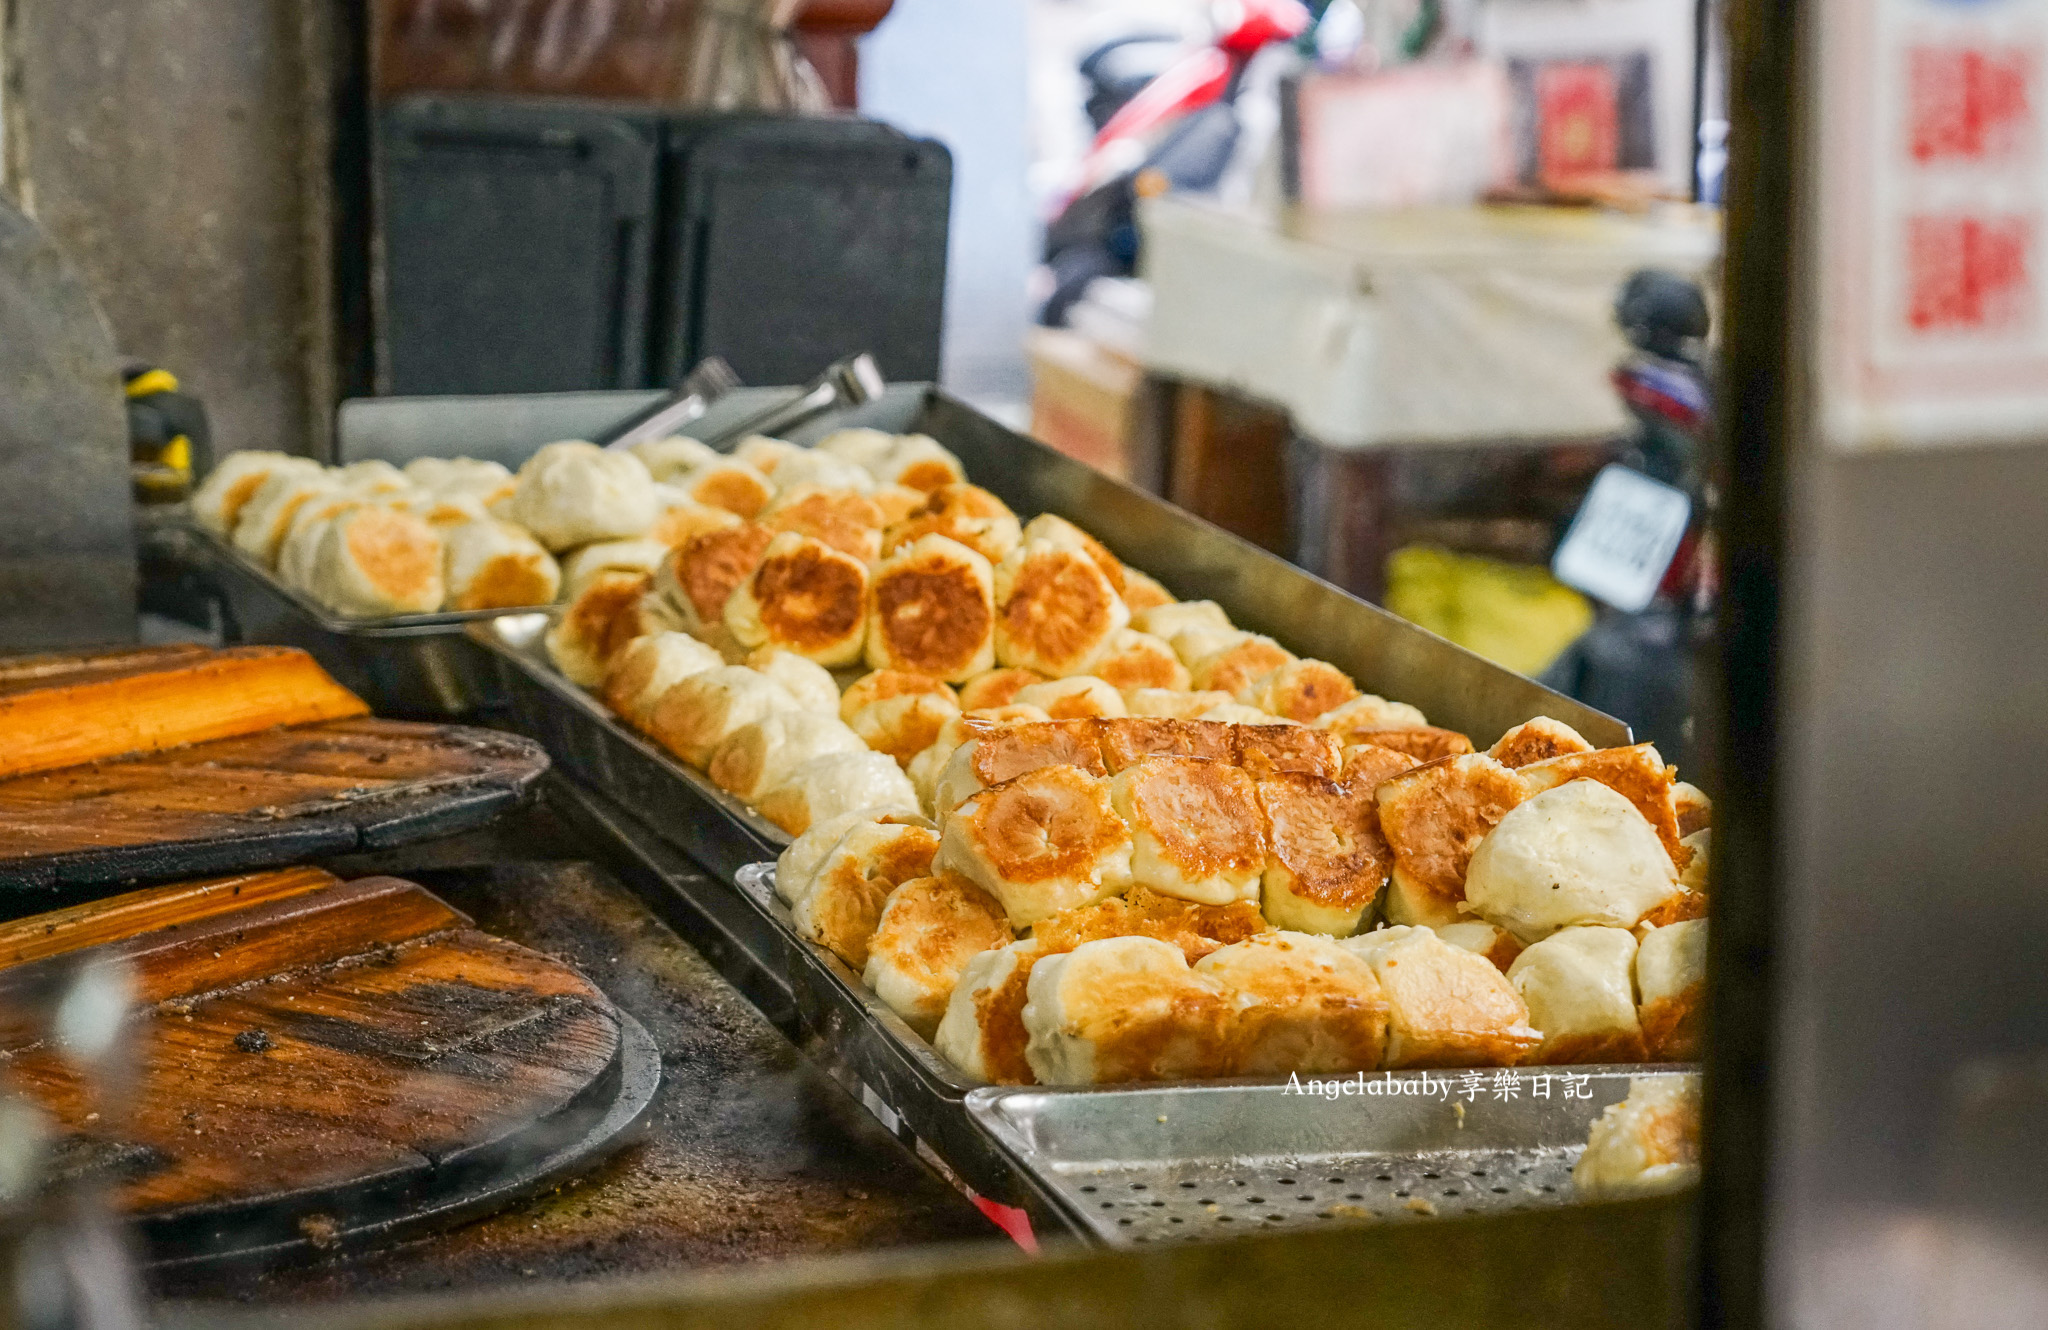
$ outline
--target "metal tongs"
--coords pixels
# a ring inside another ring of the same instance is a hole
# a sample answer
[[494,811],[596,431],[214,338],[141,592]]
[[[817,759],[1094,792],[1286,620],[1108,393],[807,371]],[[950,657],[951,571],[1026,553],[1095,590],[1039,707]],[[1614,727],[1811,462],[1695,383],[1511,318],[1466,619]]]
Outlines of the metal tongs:
[[714,449],[754,434],[776,436],[830,410],[864,404],[880,397],[886,385],[880,370],[871,354],[861,353],[834,362],[817,378],[797,391],[796,395],[701,440]]
[[626,449],[640,442],[668,437],[703,415],[714,402],[742,384],[729,363],[713,355],[701,361],[667,394],[594,437],[591,441],[609,449]]

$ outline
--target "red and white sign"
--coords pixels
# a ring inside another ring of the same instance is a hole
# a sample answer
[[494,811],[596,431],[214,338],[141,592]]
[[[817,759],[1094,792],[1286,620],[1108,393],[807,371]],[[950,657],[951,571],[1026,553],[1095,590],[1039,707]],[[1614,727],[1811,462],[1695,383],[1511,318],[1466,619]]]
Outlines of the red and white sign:
[[2048,439],[2048,164],[2043,160],[2044,53],[2048,53],[2048,0],[1827,0],[1821,7],[1818,164],[1821,187],[1811,218],[1818,284],[1816,318],[1820,424],[1831,447],[1856,450]]

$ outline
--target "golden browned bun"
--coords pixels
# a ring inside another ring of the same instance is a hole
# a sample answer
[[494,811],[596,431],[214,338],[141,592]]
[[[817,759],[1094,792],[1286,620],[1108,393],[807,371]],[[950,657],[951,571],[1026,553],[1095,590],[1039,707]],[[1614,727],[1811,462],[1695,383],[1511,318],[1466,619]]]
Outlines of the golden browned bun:
[[1121,693],[1103,679],[1087,675],[1076,675],[1030,685],[1020,690],[1013,699],[1016,703],[1039,707],[1055,720],[1095,717],[1121,717],[1127,712]]
[[749,804],[789,780],[798,769],[815,758],[836,754],[864,752],[866,746],[858,735],[841,722],[809,712],[792,709],[775,711],[733,731],[715,748],[705,770],[715,785]]
[[1172,643],[1181,632],[1196,628],[1225,632],[1235,631],[1230,619],[1216,602],[1204,600],[1176,602],[1144,607],[1132,606],[1132,627]]
[[1555,788],[1577,779],[1593,779],[1627,798],[1653,827],[1675,865],[1681,866],[1688,856],[1679,848],[1680,834],[1672,793],[1677,768],[1666,765],[1652,744],[1638,744],[1632,746],[1575,753],[1531,763],[1518,772],[1533,792]]
[[1155,717],[1131,717],[1106,720],[1101,729],[1101,746],[1107,770],[1113,774],[1146,758],[1169,756],[1197,758],[1227,764],[1235,763],[1235,748],[1231,726],[1216,723]]
[[[1504,815],[1471,856],[1463,893],[1473,912],[1530,942],[1570,925],[1601,925],[1630,929],[1677,891],[1676,874],[1652,827],[1623,795],[1596,781],[1582,778],[1532,796]],[[1388,791],[1397,779],[1381,789],[1383,813]]]
[[672,631],[646,635],[627,644],[611,659],[603,683],[604,698],[610,707],[636,729],[645,729],[650,723],[654,707],[668,690],[691,676],[722,667],[725,662],[714,648],[684,633]]
[[1011,724],[979,730],[955,749],[935,783],[933,810],[938,816],[952,811],[977,792],[1047,766],[1072,765],[1096,777],[1105,774],[1099,739],[1099,722],[1090,719]]
[[436,611],[445,599],[442,542],[434,530],[416,516],[381,507],[370,506],[341,513],[326,528],[313,561],[311,592],[318,600],[347,616],[371,617]]
[[1128,611],[1097,563],[1087,553],[1042,542],[1030,542],[1020,546],[996,568],[994,585],[996,608],[995,653],[1001,664],[1034,669],[1055,678],[1078,673],[1111,642],[1128,621]]
[[1021,543],[1021,527],[1014,513],[993,494],[972,484],[948,484],[935,489],[923,505],[885,533],[884,554],[888,554],[927,535],[942,535],[981,553],[993,565],[999,563]]
[[673,550],[699,535],[740,525],[744,519],[729,511],[696,502],[677,490],[657,484],[657,513],[645,537]]
[[798,445],[768,436],[753,433],[743,439],[733,448],[730,456],[733,460],[750,466],[765,476],[775,477],[781,464],[786,460],[804,455],[805,450]]
[[1363,742],[1344,745],[1340,754],[1342,777],[1346,783],[1357,785],[1369,791],[1374,790],[1385,781],[1419,766],[1420,762],[1409,754]]
[[920,806],[935,815],[939,782],[954,753],[970,738],[1001,726],[1021,722],[1042,722],[1051,719],[1039,708],[1014,705],[982,708],[962,713],[944,724],[931,745],[914,757],[906,770],[918,795]]
[[929,535],[897,549],[875,570],[866,649],[867,664],[879,669],[900,669],[958,682],[986,672],[994,665],[993,569],[978,552],[940,535]]
[[790,834],[799,835],[816,821],[849,811],[883,809],[917,815],[916,793],[897,764],[884,754],[866,751],[823,755],[803,764],[784,782],[755,800],[759,814]]
[[652,475],[638,458],[624,451],[608,451],[582,441],[567,441],[543,446],[520,467],[508,511],[509,519],[526,529],[552,551],[563,551],[594,542],[639,536],[651,526],[655,512]]
[[1438,926],[1434,930],[1440,939],[1454,946],[1484,957],[1505,975],[1524,945],[1507,930],[1483,921],[1473,921]]
[[652,708],[647,728],[659,743],[694,767],[704,768],[720,744],[737,731],[770,714],[798,709],[789,692],[745,666],[723,666],[688,676],[665,692]]
[[1707,829],[1711,821],[1711,801],[1705,793],[1697,787],[1685,781],[1676,781],[1672,788],[1672,801],[1678,831],[1682,840]]
[[1124,572],[1125,583],[1122,592],[1127,605],[1135,616],[1142,611],[1157,608],[1176,603],[1174,597],[1158,582],[1147,574],[1125,565]]
[[234,533],[243,508],[275,472],[288,471],[304,476],[317,475],[321,470],[319,464],[309,459],[273,451],[244,450],[226,453],[193,492],[190,506],[193,519],[210,532],[224,536]]
[[1121,595],[1125,578],[1123,565],[1100,541],[1068,520],[1046,512],[1025,525],[1022,530],[1023,544],[1041,543],[1086,554],[1097,565],[1114,589]]
[[1090,672],[1121,691],[1151,688],[1185,691],[1190,687],[1191,675],[1166,641],[1127,627],[1116,634],[1102,653],[1089,666]]
[[1680,844],[1690,857],[1680,874],[1680,885],[1689,892],[1696,893],[1704,897],[1709,883],[1709,858],[1711,833],[1710,829],[1703,828],[1686,836]]
[[979,674],[961,684],[959,690],[960,703],[964,710],[974,710],[1008,705],[1015,701],[1017,693],[1026,686],[1045,681],[1045,677],[1032,670],[1012,668],[997,668]]
[[817,664],[793,653],[771,647],[764,647],[748,653],[742,662],[787,690],[803,711],[826,717],[839,715],[840,694],[837,683],[830,672]]
[[626,641],[613,642],[613,622],[637,606],[652,582],[645,574],[622,570],[606,570],[593,577],[580,595],[563,610],[544,638],[549,657],[569,681],[587,688],[601,687],[613,653],[624,646]]
[[[465,495],[443,495],[415,489],[395,495],[384,496],[374,501],[418,516],[430,526],[445,534],[448,529],[487,519],[488,514],[484,505],[475,498]],[[317,498],[301,509],[294,519],[292,530],[296,530],[307,509],[322,501]],[[349,498],[358,497],[345,490],[340,493]]]
[[574,600],[597,573],[604,571],[627,571],[652,575],[656,572],[668,552],[665,546],[650,540],[633,538],[593,543],[564,554],[560,564],[562,597],[568,600]]
[[1237,696],[1254,680],[1294,661],[1294,655],[1269,638],[1253,635],[1217,651],[1188,662],[1194,688],[1221,691]]
[[1027,939],[982,952],[971,959],[960,974],[933,1040],[934,1049],[968,1075],[995,1084],[1026,1085],[1037,1083],[1026,1056],[1028,1036],[1022,1021],[1030,972],[1044,953],[1035,941]]
[[1301,728],[1297,722],[1284,721],[1280,718],[1256,708],[1230,701],[1200,712],[1193,718],[1206,721],[1253,727],[1283,726]]
[[1213,691],[1192,692],[1155,688],[1138,688],[1125,691],[1126,708],[1132,717],[1153,717],[1192,720],[1220,707],[1234,704],[1228,694]]
[[756,469],[741,462],[727,458],[703,465],[672,479],[669,483],[682,491],[687,498],[699,504],[728,511],[744,519],[755,518],[772,498],[773,488],[768,478]]
[[1425,763],[1447,757],[1474,753],[1474,747],[1468,737],[1452,730],[1428,726],[1408,728],[1377,730],[1360,733],[1356,737],[1380,747],[1404,752]]
[[443,555],[444,607],[463,611],[543,605],[553,602],[561,584],[561,570],[552,556],[521,528],[486,518],[442,529]]
[[691,437],[680,435],[672,435],[659,439],[645,440],[627,449],[639,459],[658,483],[670,481],[700,466],[720,460],[721,455],[707,445]]
[[1194,972],[1223,984],[1238,1004],[1231,1040],[1229,1071],[1233,1075],[1328,1074],[1369,1070],[1379,1066],[1386,1044],[1388,1005],[1370,965],[1326,939],[1298,932],[1277,931],[1221,948],[1195,964]]
[[1223,905],[1235,900],[1256,900],[1267,854],[1265,824],[1252,780],[1235,767],[1194,758],[1156,757],[1134,762],[1111,779],[1110,792],[1116,811],[1130,827],[1132,880],[1162,893],[1206,904]]
[[315,560],[327,527],[344,512],[366,506],[371,502],[340,491],[333,491],[308,500],[296,510],[285,539],[279,546],[275,572],[288,586],[311,592]]
[[1024,928],[1057,912],[1115,895],[1130,887],[1131,833],[1111,804],[1107,782],[1072,765],[1047,766],[980,791],[944,817],[938,867],[966,877],[1000,900],[1013,927]]
[[858,972],[867,965],[869,941],[879,923],[886,898],[901,884],[929,875],[938,840],[936,833],[914,826],[868,823],[854,826],[823,859],[807,890],[791,907],[792,920],[800,933],[830,950]]
[[1538,716],[1505,732],[1487,753],[1506,767],[1519,768],[1554,757],[1593,751],[1593,746],[1571,727],[1549,717]]
[[1636,985],[1639,998],[1638,1017],[1648,1058],[1659,1061],[1694,1061],[1701,1056],[1701,1014],[1704,995],[1707,930],[1706,920],[1687,920],[1648,930],[1642,936],[1635,958]]
[[758,521],[773,532],[793,531],[810,537],[868,564],[880,558],[883,518],[881,508],[866,494],[844,490],[828,490],[813,485],[782,492],[759,516]]
[[906,769],[914,758],[933,743],[946,723],[960,714],[956,705],[944,696],[931,693],[911,693],[887,698],[871,703],[855,712],[847,723],[869,748],[888,755]]
[[1059,913],[1034,925],[1032,935],[1046,954],[1071,951],[1085,942],[1109,937],[1142,936],[1158,939],[1180,948],[1190,965],[1221,947],[1271,930],[1254,903],[1242,900],[1219,906],[1191,902],[1136,885],[1125,895]]
[[1444,942],[1426,927],[1393,927],[1366,933],[1336,943],[1371,966],[1388,1003],[1388,1039],[1383,1063],[1388,1069],[1514,1065],[1541,1043],[1542,1035],[1530,1025],[1527,1007],[1507,978],[1483,957]]
[[1635,1005],[1633,974],[1638,943],[1627,929],[1581,925],[1563,929],[1525,948],[1506,973],[1530,1010],[1530,1021],[1545,1037],[1532,1060],[1551,1065],[1644,1061],[1644,1043]]
[[1426,726],[1426,719],[1420,710],[1407,704],[1392,702],[1372,694],[1363,694],[1316,718],[1314,724],[1340,736],[1342,742],[1371,741],[1371,731],[1409,729]]
[[1040,959],[1031,970],[1022,1020],[1029,1037],[1025,1056],[1040,1083],[1078,1085],[1211,1077],[1228,1073],[1235,1001],[1225,986],[1191,969],[1179,949],[1151,938],[1125,937],[1088,942],[1071,952]]
[[1257,677],[1238,691],[1237,700],[1289,720],[1308,723],[1358,696],[1358,690],[1349,677],[1326,662],[1314,660],[1295,660]]
[[271,471],[239,510],[232,537],[234,547],[265,566],[274,567],[278,563],[279,552],[297,514],[309,503],[331,495],[346,493],[333,478],[317,469],[282,468]]
[[1235,763],[1256,780],[1285,772],[1301,772],[1332,780],[1337,779],[1341,771],[1340,754],[1331,736],[1325,732],[1298,725],[1266,724],[1237,724],[1233,730]]
[[1701,1122],[1700,1079],[1697,1075],[1633,1076],[1626,1099],[1605,1109],[1592,1127],[1585,1150],[1573,1170],[1574,1193],[1582,1200],[1614,1199],[1657,1194],[1697,1185],[1701,1171]]
[[906,521],[927,502],[929,496],[925,492],[896,484],[879,485],[869,496],[877,505],[883,516],[884,532]]
[[1262,877],[1261,912],[1278,928],[1342,938],[1371,925],[1369,915],[1391,871],[1392,855],[1381,835],[1371,786],[1340,784],[1299,772],[1275,775],[1257,782],[1258,799],[1269,826],[1269,853]]
[[878,924],[868,941],[863,983],[919,1034],[932,1039],[964,970],[976,955],[1008,945],[1014,938],[998,901],[962,877],[948,876],[911,878],[894,889],[885,900]]
[[1483,754],[1466,754],[1430,762],[1380,783],[1376,793],[1381,829],[1396,858],[1386,908],[1388,918],[1396,923],[1436,925],[1460,922],[1458,906],[1465,898],[1466,871],[1476,847],[1529,793],[1519,776]]
[[735,588],[724,609],[725,626],[744,648],[778,647],[829,667],[852,665],[860,659],[866,633],[869,588],[867,567],[859,560],[795,532],[782,532],[772,539],[753,572]]
[[944,699],[958,710],[961,705],[955,691],[942,680],[917,672],[884,668],[872,671],[849,684],[840,699],[839,712],[841,719],[848,720],[859,711],[874,703],[901,696],[927,694]]
[[774,535],[761,526],[745,524],[695,535],[673,550],[656,575],[661,591],[683,618],[688,629],[701,635],[712,629],[724,633],[723,608],[735,589],[753,572]]
[[957,457],[929,436],[920,434],[898,436],[889,452],[867,466],[878,483],[898,485],[928,493],[946,485],[962,482],[965,477],[964,468]]

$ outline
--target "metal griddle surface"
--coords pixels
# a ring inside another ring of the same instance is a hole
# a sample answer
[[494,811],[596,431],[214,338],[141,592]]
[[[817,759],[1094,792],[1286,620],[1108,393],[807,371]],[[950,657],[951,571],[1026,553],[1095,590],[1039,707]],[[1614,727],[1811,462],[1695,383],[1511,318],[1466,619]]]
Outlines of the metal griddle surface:
[[401,871],[475,918],[478,927],[574,963],[647,1028],[663,1051],[663,1081],[641,1140],[562,1188],[452,1231],[352,1258],[325,1259],[228,1281],[207,1274],[159,1274],[153,1291],[172,1300],[306,1304],[405,1292],[487,1289],[916,1244],[997,1238],[996,1230],[808,1060],[702,958],[590,859],[597,855],[550,814],[543,803],[491,830],[419,847],[330,863],[346,876]]

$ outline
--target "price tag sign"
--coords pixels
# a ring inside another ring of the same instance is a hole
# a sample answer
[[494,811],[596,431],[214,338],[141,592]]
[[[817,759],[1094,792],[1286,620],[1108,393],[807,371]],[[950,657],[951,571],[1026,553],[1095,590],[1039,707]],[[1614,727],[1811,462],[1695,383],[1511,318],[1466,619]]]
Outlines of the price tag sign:
[[1600,472],[1553,558],[1552,571],[1560,581],[1625,612],[1637,612],[1648,606],[1681,542],[1690,518],[1690,498],[1683,492],[1625,466],[1611,463]]

